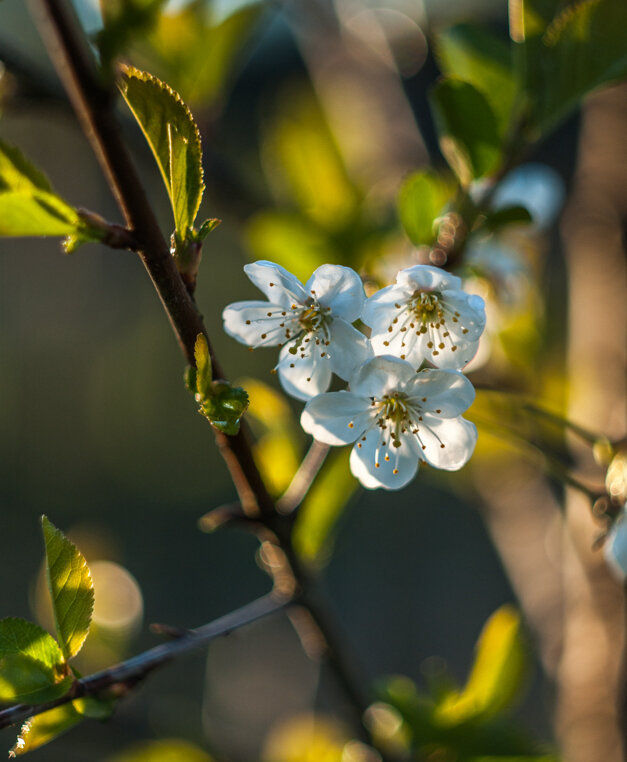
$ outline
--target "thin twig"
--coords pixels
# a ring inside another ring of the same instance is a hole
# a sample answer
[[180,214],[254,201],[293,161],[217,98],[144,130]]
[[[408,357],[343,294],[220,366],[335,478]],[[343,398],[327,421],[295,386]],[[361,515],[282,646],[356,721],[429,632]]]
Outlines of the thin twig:
[[19,704],[0,711],[0,729],[20,723],[33,716],[70,702],[82,696],[98,696],[108,691],[112,691],[118,695],[122,694],[142,680],[151,672],[181,654],[205,645],[216,638],[230,633],[263,617],[278,611],[292,602],[288,599],[273,593],[256,600],[214,621],[192,630],[171,642],[159,645],[135,656],[115,666],[76,681],[67,695],[45,704],[29,705]]
[[278,511],[284,515],[292,513],[302,502],[306,496],[312,484],[323,465],[330,448],[329,446],[314,440],[286,491],[278,500],[276,506]]

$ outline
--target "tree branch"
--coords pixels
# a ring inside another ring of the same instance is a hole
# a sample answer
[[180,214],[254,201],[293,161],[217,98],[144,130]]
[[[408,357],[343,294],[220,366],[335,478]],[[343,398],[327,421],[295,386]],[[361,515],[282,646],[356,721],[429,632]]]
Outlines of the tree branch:
[[277,510],[284,515],[293,513],[298,506],[302,503],[324,463],[330,447],[314,440],[287,489],[277,502]]
[[74,683],[68,694],[53,701],[42,704],[31,705],[19,704],[0,711],[0,729],[20,723],[31,717],[68,703],[81,696],[98,696],[109,691],[119,696],[125,693],[146,677],[153,670],[167,663],[181,654],[205,645],[216,638],[227,634],[261,618],[276,612],[293,602],[286,597],[271,593],[201,627],[187,631],[177,639],[145,651],[115,666],[83,678]]

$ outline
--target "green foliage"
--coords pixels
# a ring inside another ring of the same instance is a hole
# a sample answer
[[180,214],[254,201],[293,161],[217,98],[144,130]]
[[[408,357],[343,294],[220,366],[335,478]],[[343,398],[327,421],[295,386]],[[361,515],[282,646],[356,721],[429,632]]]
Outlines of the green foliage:
[[206,338],[199,333],[195,345],[195,356],[196,368],[186,373],[186,385],[200,404],[200,411],[212,424],[217,429],[229,435],[238,434],[241,417],[247,409],[249,400],[247,392],[240,387],[234,387],[229,382],[222,380],[213,380],[210,354]]
[[123,69],[120,89],[125,100],[141,128],[155,157],[169,196],[173,212],[177,238],[182,241],[188,237],[188,232],[193,226],[201,201],[204,189],[202,163],[202,152],[199,132],[191,113],[178,94],[170,87],[149,73],[128,66]]
[[489,175],[497,170],[501,157],[501,140],[497,119],[487,99],[478,89],[468,82],[452,77],[446,77],[439,81],[431,92],[431,100],[442,153],[464,187],[469,185],[472,180]]
[[301,557],[309,562],[322,563],[330,558],[331,545],[330,541],[331,535],[351,497],[358,488],[358,483],[351,473],[349,467],[350,450],[343,450],[330,456],[321,473],[314,483],[298,513],[293,532],[293,540],[295,548]]
[[452,679],[444,675],[434,677],[428,693],[421,692],[412,681],[404,677],[391,678],[383,686],[382,699],[399,713],[404,723],[404,731],[400,737],[407,739],[406,745],[421,758],[430,754],[447,759],[462,759],[474,762],[481,760],[556,762],[557,758],[543,750],[509,721],[505,715],[521,692],[526,667],[525,648],[521,634],[519,617],[511,607],[505,606],[495,612],[487,622],[478,642],[475,662],[465,687],[460,690],[452,687]]
[[499,134],[504,138],[509,123],[516,92],[516,82],[513,72],[512,50],[506,41],[482,28],[466,24],[457,24],[436,36],[436,56],[441,69],[445,74],[454,76],[471,84],[485,96],[498,120]]
[[44,516],[42,522],[46,553],[46,567],[48,586],[51,595],[56,632],[65,658],[69,660],[79,652],[89,631],[93,607],[94,597],[93,586],[90,573],[84,557],[76,547]]
[[398,210],[400,219],[405,231],[412,242],[417,245],[431,245],[435,239],[437,231],[434,226],[434,220],[441,215],[453,191],[452,184],[440,175],[431,170],[422,170],[411,175],[406,179],[401,188],[398,200]]
[[529,103],[528,119],[532,137],[549,132],[573,109],[588,92],[602,85],[619,79],[627,74],[627,48],[624,42],[624,31],[627,26],[627,4],[613,0],[585,0],[581,2],[564,4],[543,0],[525,0],[511,4],[510,28],[514,39],[519,43],[518,57],[521,81]]
[[70,686],[72,679],[64,663],[63,655],[56,641],[42,628],[28,621],[16,618],[7,618],[0,621],[0,702],[9,703],[41,703],[52,700],[66,693]]
[[493,232],[512,225],[526,225],[532,223],[533,219],[529,211],[524,206],[516,205],[504,207],[488,213],[485,218],[482,224],[489,230]]
[[76,211],[53,192],[48,179],[26,159],[18,149],[0,141],[0,236],[39,236],[54,235],[62,236],[74,234],[82,227],[80,219]]
[[19,756],[36,749],[55,739],[79,723],[83,718],[74,706],[74,701],[30,718],[22,727],[15,744],[9,753],[9,757]]
[[154,26],[157,22],[158,16],[167,0],[100,0],[100,6],[103,22],[103,28],[97,35],[96,42],[100,55],[102,66],[105,71],[111,71],[115,58],[121,53],[128,49],[134,39],[144,37]]
[[188,103],[218,107],[228,87],[232,82],[242,57],[242,51],[259,23],[265,9],[265,2],[250,3],[219,20],[212,17],[210,4],[202,2],[192,2],[175,12],[170,12],[159,15],[144,41],[136,45],[133,52],[150,69],[157,72],[179,92]]

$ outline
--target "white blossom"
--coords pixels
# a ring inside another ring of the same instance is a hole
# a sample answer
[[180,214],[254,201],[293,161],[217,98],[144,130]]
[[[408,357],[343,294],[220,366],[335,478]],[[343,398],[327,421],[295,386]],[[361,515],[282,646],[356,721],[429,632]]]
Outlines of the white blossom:
[[485,307],[482,297],[463,292],[461,279],[438,268],[424,265],[416,265],[398,272],[395,284],[382,289],[366,300],[361,319],[372,329],[371,342],[376,355],[390,354],[405,359],[417,369],[425,359],[440,368],[461,369],[470,361],[478,349],[479,339],[485,327]]
[[456,470],[462,467],[472,455],[477,435],[475,425],[460,416],[474,400],[474,388],[462,373],[453,370],[427,369],[418,372],[406,361],[390,356],[379,356],[368,361],[358,369],[350,379],[350,390],[321,394],[308,402],[301,416],[301,426],[317,440],[332,445],[354,444],[350,458],[351,471],[366,488],[400,489],[415,477],[420,459],[439,469]]
[[252,348],[264,346],[277,346],[281,348],[276,368],[281,384],[287,393],[301,400],[306,400],[326,390],[330,384],[332,371],[346,381],[355,368],[373,355],[367,338],[350,324],[360,316],[365,299],[362,282],[357,273],[347,267],[327,264],[318,268],[304,286],[297,278],[279,265],[266,261],[259,261],[244,267],[247,276],[266,296],[269,301],[241,301],[227,306],[223,312],[224,328],[228,334]]

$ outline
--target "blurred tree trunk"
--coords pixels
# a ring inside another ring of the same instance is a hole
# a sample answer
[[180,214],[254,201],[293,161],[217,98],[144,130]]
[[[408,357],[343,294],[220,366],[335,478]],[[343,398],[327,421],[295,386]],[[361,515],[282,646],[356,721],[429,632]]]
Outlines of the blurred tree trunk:
[[[627,342],[627,275],[622,236],[626,214],[627,148],[627,88],[623,86],[606,91],[590,99],[585,107],[574,191],[562,225],[569,279],[569,416],[615,439],[625,435]],[[609,574],[601,551],[591,549],[599,527],[592,518],[588,501],[579,494],[568,494],[564,551],[564,644],[558,679],[558,730],[566,762],[617,762],[623,758],[617,723],[617,687],[623,640],[624,601],[622,588]],[[574,452],[583,473],[593,468],[589,454]]]

